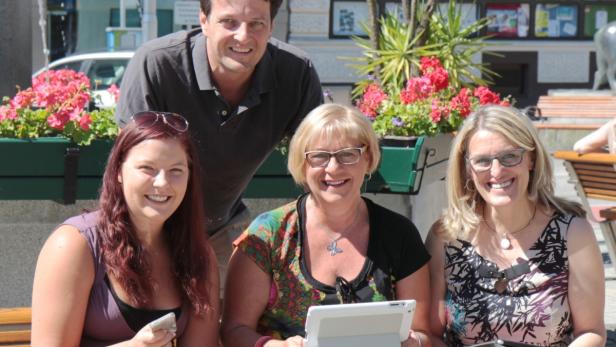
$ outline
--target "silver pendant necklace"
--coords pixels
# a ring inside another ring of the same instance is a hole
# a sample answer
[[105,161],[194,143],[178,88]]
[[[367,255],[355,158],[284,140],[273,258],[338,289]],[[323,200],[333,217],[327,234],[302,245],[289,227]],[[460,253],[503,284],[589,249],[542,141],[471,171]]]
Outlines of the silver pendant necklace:
[[339,235],[338,237],[334,239],[328,244],[327,249],[330,253],[330,256],[334,256],[338,254],[343,252],[343,250],[342,249],[337,247],[337,242],[342,236],[343,235]]
[[483,221],[486,226],[497,235],[500,237],[499,245],[501,249],[506,250],[511,249],[511,241],[509,236],[520,232],[526,229],[531,223],[534,219],[537,211],[537,206],[535,203],[533,214],[525,225],[521,228],[513,232],[509,232],[505,231],[504,233],[500,234],[493,228],[489,224],[486,218],[485,209],[485,204],[483,210],[484,217]]
[[357,208],[354,216],[352,222],[345,229],[338,233],[338,236],[333,238],[329,235],[333,234],[333,231],[322,223],[318,223],[318,227],[324,230],[331,241],[328,243],[326,248],[330,255],[331,256],[336,256],[336,255],[344,252],[342,248],[338,247],[337,242],[353,227],[354,227],[357,222],[358,221],[361,209],[360,210],[361,202]]

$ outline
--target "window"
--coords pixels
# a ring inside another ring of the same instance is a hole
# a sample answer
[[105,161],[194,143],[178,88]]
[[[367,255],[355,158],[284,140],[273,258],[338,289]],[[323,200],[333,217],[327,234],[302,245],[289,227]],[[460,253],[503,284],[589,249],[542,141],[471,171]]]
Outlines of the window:
[[96,60],[92,62],[87,74],[87,75],[91,82],[93,90],[105,90],[113,84],[119,85],[128,61],[129,60]]

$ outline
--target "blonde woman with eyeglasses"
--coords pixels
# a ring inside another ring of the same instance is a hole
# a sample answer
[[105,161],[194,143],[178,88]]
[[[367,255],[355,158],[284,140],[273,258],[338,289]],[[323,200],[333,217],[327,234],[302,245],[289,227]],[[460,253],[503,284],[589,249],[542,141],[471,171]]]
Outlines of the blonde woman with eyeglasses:
[[382,207],[361,196],[361,188],[365,178],[376,169],[380,156],[377,139],[368,120],[354,108],[335,104],[325,104],[311,111],[300,125],[290,144],[288,168],[296,182],[304,187],[307,192],[296,201],[259,216],[235,242],[236,249],[231,259],[225,294],[222,335],[225,346],[301,346],[307,309],[314,305],[366,302],[405,299],[415,299],[417,304],[412,329],[403,346],[430,346],[427,334],[430,299],[429,292],[428,254],[413,223],[406,218]]
[[443,216],[433,227],[427,239],[427,245],[432,257],[430,264],[433,301],[431,329],[437,345],[460,346],[499,340],[545,346],[604,346],[607,333],[603,322],[604,288],[603,263],[593,231],[580,205],[557,197],[554,192],[553,177],[549,156],[530,121],[514,107],[488,106],[479,109],[466,120],[455,139],[450,153],[447,180],[448,207]]

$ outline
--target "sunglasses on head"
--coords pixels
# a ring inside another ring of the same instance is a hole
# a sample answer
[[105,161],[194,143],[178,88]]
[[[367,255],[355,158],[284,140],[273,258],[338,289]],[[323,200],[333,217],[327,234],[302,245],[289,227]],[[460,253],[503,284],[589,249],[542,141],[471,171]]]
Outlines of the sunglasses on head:
[[152,126],[158,122],[161,121],[168,126],[175,130],[179,132],[183,132],[187,131],[189,126],[189,122],[182,116],[176,113],[169,112],[149,111],[143,111],[134,114],[130,119],[136,124],[138,128],[147,128]]

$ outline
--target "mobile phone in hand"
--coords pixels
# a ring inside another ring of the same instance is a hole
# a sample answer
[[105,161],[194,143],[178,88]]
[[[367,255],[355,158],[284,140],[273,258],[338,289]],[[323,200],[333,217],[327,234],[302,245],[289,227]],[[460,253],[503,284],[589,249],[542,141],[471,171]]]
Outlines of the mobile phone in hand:
[[163,329],[170,331],[174,333],[177,331],[176,321],[175,314],[171,312],[147,324],[151,327],[152,331],[155,331]]

